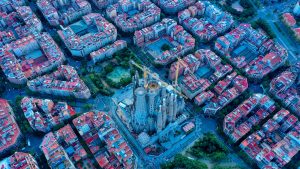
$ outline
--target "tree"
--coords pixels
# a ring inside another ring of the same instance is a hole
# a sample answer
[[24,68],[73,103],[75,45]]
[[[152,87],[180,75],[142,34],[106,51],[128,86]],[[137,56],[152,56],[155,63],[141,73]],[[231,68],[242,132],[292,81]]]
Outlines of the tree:
[[16,121],[18,124],[23,134],[24,133],[33,132],[33,131],[29,123],[24,114],[23,110],[21,108],[21,101],[23,97],[21,96],[17,96],[14,103],[11,102],[10,104],[14,112],[15,117]]
[[189,151],[191,154],[198,158],[208,157],[218,161],[223,159],[225,158],[228,151],[227,150],[217,139],[214,134],[210,133],[205,133],[203,137],[195,143]]
[[170,50],[171,48],[168,44],[164,44],[161,46],[161,50],[164,51]]
[[274,38],[276,37],[275,34],[270,26],[266,21],[267,20],[265,20],[261,18],[259,18],[259,19],[251,23],[251,25],[254,29],[259,28],[260,28],[266,32],[270,38]]
[[108,65],[104,67],[105,74],[107,74],[113,71],[114,68],[112,64],[108,64]]
[[162,12],[160,16],[161,20],[167,16],[163,13]]
[[93,105],[91,104],[85,104],[84,106],[84,110],[87,111],[91,110],[93,107]]
[[6,77],[3,72],[1,68],[0,70],[0,82],[1,80],[0,87],[0,97],[5,91],[5,87]]
[[4,83],[1,83],[0,86],[0,97],[5,91],[5,87]]
[[[128,61],[122,61],[120,64],[122,67],[127,69],[128,67],[129,69],[129,65],[130,66]],[[125,59],[124,58],[124,60],[125,60]]]
[[213,160],[218,161],[222,160],[226,158],[226,154],[223,152],[217,152],[213,154],[212,157]]
[[23,96],[18,96],[20,95],[16,96],[15,100],[16,98],[16,104],[18,104],[18,107],[20,105],[21,101],[23,98]]
[[235,166],[223,166],[217,165],[212,168],[214,169],[241,169],[241,167]]
[[250,2],[248,1],[250,0],[240,0],[240,5],[244,8],[251,8],[252,6]]
[[193,169],[208,169],[207,165],[206,164],[199,161],[190,159],[180,154],[179,154],[175,156],[173,161],[166,163],[161,166],[162,169],[172,169],[176,168]]
[[121,78],[120,81],[121,86],[124,86],[130,83],[131,83],[132,79],[133,78],[127,77],[129,78]]

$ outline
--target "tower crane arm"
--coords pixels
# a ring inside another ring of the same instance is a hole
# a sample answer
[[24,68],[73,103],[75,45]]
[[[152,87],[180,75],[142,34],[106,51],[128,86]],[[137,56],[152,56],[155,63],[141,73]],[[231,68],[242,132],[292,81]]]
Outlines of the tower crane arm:
[[188,99],[188,97],[186,96],[181,92],[177,90],[175,86],[169,84],[160,79],[159,77],[152,73],[149,69],[144,66],[142,66],[138,64],[132,60],[131,59],[131,63],[138,68],[144,72],[145,75],[145,73],[151,75],[151,77],[152,77],[156,80],[158,80],[161,84],[161,85],[165,87],[170,86],[172,86],[173,91],[176,91],[174,92],[186,99]]

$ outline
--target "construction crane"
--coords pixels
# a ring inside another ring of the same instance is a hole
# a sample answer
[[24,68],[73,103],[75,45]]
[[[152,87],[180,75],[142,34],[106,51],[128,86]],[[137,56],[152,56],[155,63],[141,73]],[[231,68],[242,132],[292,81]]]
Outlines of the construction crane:
[[144,84],[144,88],[147,89],[148,85],[147,87],[148,84],[146,80],[148,77],[148,71],[146,67],[144,65],[143,67],[143,77],[145,81]]
[[[177,60],[175,74],[174,86],[177,87],[178,85],[178,81],[180,64],[184,67],[185,67],[185,64],[184,64],[182,59],[177,56]],[[191,72],[191,70],[189,68],[187,69],[192,76],[193,72]]]
[[[153,77],[154,79],[159,81],[163,87],[166,87],[171,86],[173,91],[174,91],[179,95],[186,99],[188,99],[188,97],[183,94],[183,93],[178,90],[177,89],[176,87],[165,82],[159,78],[160,77],[150,71],[149,69],[144,66],[142,66],[138,64],[132,60],[131,59],[131,63],[138,68],[143,71],[144,75],[144,78],[148,76],[148,74],[151,75],[152,79]],[[145,87],[145,84],[144,85]],[[147,87],[147,84],[146,85]]]
[[184,65],[182,63],[182,59],[178,57],[177,56],[177,60],[178,60],[176,64],[175,79],[175,84],[174,84],[176,88],[178,85],[178,80],[179,74],[179,70],[180,66],[179,68],[180,64]]

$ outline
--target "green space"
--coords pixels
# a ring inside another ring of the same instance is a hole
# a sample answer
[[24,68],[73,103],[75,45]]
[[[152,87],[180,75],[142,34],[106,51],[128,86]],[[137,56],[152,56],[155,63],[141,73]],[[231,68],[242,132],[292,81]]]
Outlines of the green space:
[[214,169],[243,169],[241,167],[235,166],[229,166],[221,165],[217,165],[212,168]]
[[114,87],[119,87],[119,85],[123,85],[128,84],[131,82],[131,78],[130,69],[126,69],[122,67],[119,66],[115,68],[112,72],[108,73],[106,79],[108,83],[109,84]]
[[165,51],[172,49],[174,47],[170,42],[168,39],[164,38],[159,38],[161,39],[158,39],[148,44],[147,47],[146,47],[149,52],[154,53],[152,54],[154,58],[158,55],[159,55]]
[[86,112],[91,111],[93,107],[93,104],[85,103],[87,104],[84,104],[83,108],[85,111]]
[[[218,0],[210,0],[214,3],[219,6],[224,10],[227,11],[233,15],[235,19],[241,21],[245,21],[253,17],[256,13],[256,12],[250,1],[251,0],[225,0],[225,3],[220,3],[220,1]],[[237,1],[239,1],[239,5],[244,9],[240,11],[239,11],[231,6]]]
[[113,90],[112,90],[107,86],[106,86],[102,80],[103,76],[103,74],[99,73],[90,73],[82,78],[85,83],[89,88],[91,92],[92,96],[95,96],[100,93],[104,95],[109,96],[114,94]]
[[132,60],[139,64],[141,63],[137,58],[135,54],[129,49],[125,47],[125,49],[115,53],[112,58],[104,62],[100,62],[87,69],[88,66],[82,66],[82,68],[79,72],[79,74],[83,80],[89,88],[91,92],[94,98],[98,93],[108,96],[114,95],[114,90],[122,87],[128,85],[131,81],[136,69],[130,62]]
[[5,87],[6,77],[3,72],[1,68],[0,69],[0,82],[1,80],[0,87],[0,98],[1,96],[5,91],[7,89]]
[[180,154],[179,154],[175,156],[173,161],[169,162],[166,163],[161,166],[162,169],[208,169],[208,166],[204,163],[201,162],[197,160],[194,160]]
[[276,36],[272,29],[265,19],[259,18],[259,19],[251,23],[251,25],[254,29],[261,28],[269,37],[273,39],[273,38],[277,37]]
[[188,154],[189,153],[195,157],[200,158],[209,158],[215,161],[219,161],[225,159],[227,154],[228,154],[228,151],[221,142],[219,142],[214,134],[210,133],[205,133],[203,137],[199,140],[195,142],[195,144],[188,150]]
[[166,51],[172,49],[170,48],[172,47],[167,44],[163,44],[161,47],[162,52],[163,51]]
[[17,96],[14,103],[9,102],[11,103],[10,104],[14,112],[15,119],[17,122],[20,129],[22,133],[33,133],[33,130],[30,125],[24,114],[24,113],[21,107],[21,100],[24,98],[21,96]]
[[100,89],[96,86],[88,75],[83,77],[82,78],[82,79],[85,83],[89,89],[92,95],[95,95],[100,92]]
[[226,147],[218,140],[215,134],[211,133],[205,133],[202,138],[195,142],[193,146],[185,151],[183,154],[177,154],[173,160],[163,164],[161,167],[163,169],[219,169],[242,169],[237,163],[229,160],[228,155],[230,154]]

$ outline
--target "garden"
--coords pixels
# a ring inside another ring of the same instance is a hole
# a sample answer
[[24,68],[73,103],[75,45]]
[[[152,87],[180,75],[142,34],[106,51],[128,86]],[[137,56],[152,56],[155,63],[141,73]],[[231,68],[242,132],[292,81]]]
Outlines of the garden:
[[113,95],[115,90],[125,86],[131,83],[132,78],[137,68],[130,64],[131,59],[132,60],[140,64],[141,62],[131,50],[126,48],[114,54],[112,58],[103,62],[100,62],[90,67],[88,66],[81,66],[83,67],[79,72],[80,76],[89,88],[94,98],[98,94],[103,94],[101,95],[109,96]]

